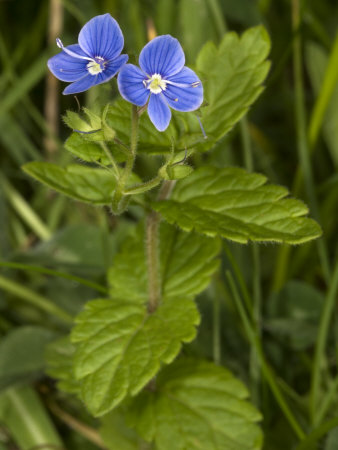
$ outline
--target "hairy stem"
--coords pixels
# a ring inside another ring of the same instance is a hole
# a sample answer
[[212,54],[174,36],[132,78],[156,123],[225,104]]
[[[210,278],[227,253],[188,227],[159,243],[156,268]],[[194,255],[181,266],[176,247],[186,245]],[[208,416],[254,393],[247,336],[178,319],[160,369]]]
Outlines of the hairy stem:
[[159,255],[159,225],[160,219],[158,213],[152,211],[148,216],[146,220],[146,245],[148,269],[148,311],[152,314],[157,308],[161,299],[161,282],[160,278]]
[[[148,309],[149,313],[155,312],[161,300],[161,280],[160,275],[159,240],[159,233],[160,215],[153,211],[148,214],[146,221],[146,252],[148,271]],[[158,195],[158,200],[164,200],[169,197],[176,181],[164,181]]]

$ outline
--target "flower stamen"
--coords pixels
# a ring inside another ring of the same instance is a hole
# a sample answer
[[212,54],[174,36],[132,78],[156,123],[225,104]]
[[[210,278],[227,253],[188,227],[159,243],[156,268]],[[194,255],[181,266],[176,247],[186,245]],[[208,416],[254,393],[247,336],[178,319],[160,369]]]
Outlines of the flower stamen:
[[105,69],[106,61],[101,57],[96,57],[90,61],[87,65],[86,67],[88,71],[91,75],[96,75],[100,73]]
[[64,52],[73,57],[78,59],[82,59],[92,61],[92,58],[83,56],[76,53],[72,51],[65,47],[64,46],[61,40],[62,39],[57,38],[56,41],[57,46],[63,50]]
[[180,83],[174,82],[167,80],[164,81],[168,84],[176,87],[187,88],[191,87],[194,88],[198,87],[201,83],[200,81],[196,81],[192,83]]
[[143,83],[146,88],[149,89],[151,93],[158,94],[166,90],[166,85],[167,81],[163,79],[162,79],[161,75],[157,74],[153,74],[148,80],[143,80]]

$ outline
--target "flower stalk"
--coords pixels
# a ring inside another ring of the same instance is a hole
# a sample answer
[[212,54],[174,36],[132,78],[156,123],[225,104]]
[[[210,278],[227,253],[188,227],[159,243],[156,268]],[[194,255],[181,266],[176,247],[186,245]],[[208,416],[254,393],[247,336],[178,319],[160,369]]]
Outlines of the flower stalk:
[[[160,303],[162,294],[161,289],[160,259],[159,240],[159,234],[160,216],[157,212],[153,211],[146,217],[146,253],[148,269],[148,312],[151,314],[155,312]],[[158,195],[158,200],[164,200],[169,197],[175,184],[175,181],[164,180]]]

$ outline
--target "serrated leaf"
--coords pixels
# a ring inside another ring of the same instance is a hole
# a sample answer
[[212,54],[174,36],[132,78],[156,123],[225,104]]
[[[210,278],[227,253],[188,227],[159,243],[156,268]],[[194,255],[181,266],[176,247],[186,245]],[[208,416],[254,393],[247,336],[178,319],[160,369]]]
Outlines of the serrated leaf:
[[[205,289],[210,282],[210,278],[217,268],[220,261],[215,259],[220,250],[220,241],[204,237],[196,233],[187,234],[163,222],[160,227],[160,256],[162,295],[169,300],[184,297],[193,297]],[[145,241],[145,232],[143,227],[139,227],[134,236],[127,240],[120,253],[116,255],[114,264],[107,275],[110,286],[110,294],[113,298],[117,296],[139,303],[146,303],[148,299],[148,280],[144,239]]]
[[134,395],[147,384],[160,368],[161,364],[171,362],[179,352],[182,342],[189,342],[194,338],[199,320],[199,315],[192,298],[207,286],[212,275],[218,267],[218,262],[215,258],[220,249],[220,242],[195,234],[187,234],[165,223],[160,226],[160,250],[161,303],[155,313],[149,315],[147,310],[148,294],[148,280],[144,239],[145,233],[143,226],[138,227],[134,235],[127,240],[120,253],[115,256],[114,264],[109,273],[110,295],[112,299],[89,302],[84,312],[79,315],[71,339],[76,344],[75,372],[77,377],[81,382],[81,398],[94,415],[101,415],[118,405],[126,395]]
[[260,26],[248,29],[241,37],[233,32],[226,33],[222,41],[218,47],[211,41],[205,44],[198,56],[195,68],[203,84],[204,94],[204,103],[200,109],[201,122],[209,139],[204,139],[199,122],[193,113],[185,113],[173,112],[173,123],[177,131],[176,140],[176,147],[181,149],[194,147],[206,151],[213,147],[215,143],[224,137],[245,114],[264,89],[263,83],[269,71],[270,63],[266,59],[270,50],[270,38],[264,27]]
[[102,148],[99,143],[92,142],[86,139],[85,136],[78,133],[72,133],[70,137],[66,140],[65,145],[66,150],[67,150],[75,156],[84,161],[89,162],[99,162],[105,165],[109,165],[110,161]]
[[69,165],[65,167],[61,167],[55,164],[44,162],[31,162],[23,166],[23,170],[31,176],[49,187],[68,196],[77,200],[94,204],[111,204],[112,197],[116,184],[115,180],[111,173],[107,170],[93,168],[80,165]]
[[[81,165],[69,165],[65,167],[61,167],[55,164],[44,162],[32,162],[26,164],[22,167],[25,172],[31,176],[49,187],[74,199],[81,201],[100,205],[111,204],[112,197],[116,186],[116,182],[111,172],[107,170],[89,167]],[[139,182],[139,178],[133,173],[129,181],[130,185]]]
[[286,188],[275,185],[266,185],[267,178],[262,175],[248,172],[239,168],[226,168],[204,167],[197,170],[186,179],[178,181],[170,200],[153,203],[154,209],[161,213],[168,222],[177,224],[184,230],[189,231],[194,229],[199,232],[211,236],[219,235],[225,238],[241,243],[246,243],[250,240],[255,241],[268,241],[298,244],[317,238],[321,235],[321,230],[318,224],[310,218],[302,217],[309,211],[304,203],[296,199],[286,198],[289,193]]
[[73,371],[73,359],[75,351],[75,347],[70,341],[69,336],[65,336],[52,342],[47,346],[45,354],[45,359],[47,367],[45,372],[52,377],[58,379],[57,385],[59,389],[65,392],[75,394],[79,394],[79,382],[75,379]]
[[145,305],[129,302],[125,300],[97,300],[88,302],[84,311],[76,318],[76,325],[72,332],[72,340],[77,346],[74,363],[74,369],[76,378],[81,381],[81,398],[93,415],[99,416],[111,410],[121,402],[127,394],[136,395],[151,379],[158,371],[162,363],[169,364],[177,355],[181,347],[182,342],[189,342],[196,336],[196,328],[200,319],[195,303],[190,299],[183,299],[172,302],[164,301],[153,314],[149,315]]
[[163,370],[158,376],[154,392],[144,392],[130,403],[128,409],[127,420],[146,440],[155,442],[156,450],[199,450],[203,449],[214,450],[259,450],[262,446],[262,433],[256,422],[261,421],[261,416],[254,406],[247,402],[248,393],[244,385],[238,380],[226,369],[208,362],[191,360],[180,360]]
[[[203,83],[205,104],[201,109],[202,122],[209,140],[202,144],[204,148],[210,148],[214,142],[219,140],[245,115],[249,108],[261,93],[263,89],[262,85],[267,75],[270,65],[266,59],[270,50],[270,40],[267,32],[263,26],[248,29],[240,38],[235,32],[226,33],[218,48],[213,42],[208,42],[202,49],[197,59],[196,69]],[[189,121],[190,133],[196,132],[192,139],[201,134],[198,123]]]

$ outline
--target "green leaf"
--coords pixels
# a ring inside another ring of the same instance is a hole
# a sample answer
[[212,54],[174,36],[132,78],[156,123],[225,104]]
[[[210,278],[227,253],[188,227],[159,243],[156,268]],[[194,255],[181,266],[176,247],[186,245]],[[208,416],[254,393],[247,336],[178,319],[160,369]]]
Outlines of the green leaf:
[[238,380],[226,369],[208,362],[191,360],[180,360],[163,370],[156,380],[156,386],[153,392],[145,391],[130,403],[128,410],[127,421],[133,427],[148,441],[155,441],[157,450],[199,450],[203,449],[214,450],[259,450],[262,446],[262,432],[256,423],[262,418],[254,406],[247,402],[248,393],[244,385]]
[[68,196],[77,200],[94,204],[111,204],[112,197],[116,184],[114,177],[108,170],[99,169],[78,165],[69,165],[65,167],[61,167],[55,164],[44,162],[31,162],[23,166],[23,170],[31,176],[49,187]]
[[[78,133],[72,133],[70,137],[66,140],[65,144],[65,148],[71,153],[83,161],[90,162],[99,162],[105,165],[110,164],[110,160],[102,148],[99,143],[89,141],[86,136]],[[110,152],[112,150],[109,148]]]
[[72,340],[77,347],[75,359],[75,375],[81,382],[81,396],[90,411],[95,415],[101,415],[118,405],[126,395],[135,395],[147,384],[158,371],[162,363],[170,363],[176,356],[180,350],[182,342],[190,342],[196,335],[195,327],[199,324],[199,315],[192,297],[205,289],[218,266],[218,262],[215,258],[220,249],[220,242],[193,233],[187,234],[164,223],[160,229],[160,270],[162,298],[159,308],[150,316],[147,311],[148,293],[148,280],[144,240],[144,227],[138,227],[134,235],[127,240],[120,253],[116,255],[113,266],[108,274],[111,300],[99,300],[88,303],[85,311],[78,316],[72,335]]
[[[206,144],[209,148],[211,143],[219,140],[242,118],[263,90],[262,84],[266,78],[270,65],[266,59],[270,50],[270,40],[267,32],[264,27],[258,26],[248,30],[240,37],[235,33],[226,33],[220,45],[216,47],[214,43],[208,42],[202,49],[197,59],[196,69],[200,76],[203,83],[206,106],[201,108],[202,122],[209,140]],[[196,133],[201,134],[198,125],[194,127]]]
[[76,378],[81,381],[81,398],[93,415],[99,416],[109,411],[118,405],[128,394],[135,395],[153,378],[160,368],[161,363],[169,364],[176,356],[180,350],[182,342],[189,342],[194,339],[200,319],[195,303],[190,299],[180,298],[175,302],[163,302],[153,314],[149,315],[145,305],[135,303],[125,300],[96,300],[87,303],[85,309],[76,319],[76,325],[72,332],[72,340],[77,346],[74,363],[74,369]]
[[135,431],[128,428],[125,422],[124,416],[116,411],[114,411],[106,415],[101,419],[101,423],[100,434],[107,448],[113,450],[139,450],[143,448],[142,443],[144,444],[139,436]]
[[88,141],[96,142],[103,141],[108,141],[114,139],[115,135],[115,131],[107,126],[106,120],[106,115],[109,105],[107,105],[104,109],[101,117],[89,109],[83,107],[83,110],[88,118],[90,123],[84,120],[81,115],[72,111],[67,111],[63,118],[64,122],[74,131],[81,136],[83,140]]
[[0,389],[2,389],[19,382],[31,380],[41,375],[45,365],[44,360],[44,354],[45,346],[55,337],[52,331],[36,326],[23,326],[9,332],[2,340],[0,346]]
[[[160,258],[162,295],[167,299],[175,299],[181,297],[193,297],[204,290],[209,283],[212,275],[217,269],[219,262],[216,258],[220,250],[220,240],[207,238],[196,233],[187,234],[165,223],[161,223],[160,230]],[[128,239],[124,245],[121,252],[115,256],[115,262],[108,274],[108,279],[110,286],[110,295],[114,298],[118,296],[137,303],[146,303],[148,299],[148,280],[144,239],[145,241],[145,232],[143,227],[139,227],[133,236]]]
[[69,336],[65,336],[55,341],[52,342],[47,346],[45,354],[45,359],[47,367],[45,372],[52,377],[58,380],[57,387],[61,390],[68,393],[78,394],[80,387],[78,381],[75,379],[73,371],[73,359],[75,351],[75,348],[70,341]]
[[[110,205],[115,188],[116,182],[112,174],[109,170],[94,168],[75,164],[62,167],[55,164],[44,162],[31,162],[26,164],[22,167],[25,172],[45,185],[74,199],[84,202],[101,205]],[[128,186],[139,182],[139,178],[133,173],[129,180]]]
[[330,431],[330,432],[328,435],[325,446],[325,450],[334,450],[338,448],[338,427],[337,427]]
[[224,168],[204,167],[197,170],[186,179],[178,181],[170,200],[153,203],[153,207],[170,223],[175,223],[188,232],[193,229],[199,232],[211,236],[219,235],[225,238],[241,243],[246,243],[250,240],[255,241],[270,241],[297,244],[317,238],[321,235],[321,230],[318,224],[311,219],[303,217],[308,211],[306,205],[297,199],[286,198],[289,194],[286,188],[275,185],[266,185],[266,177],[260,174],[249,173],[242,169],[230,167]]
[[288,344],[293,350],[305,350],[314,344],[317,337],[319,320],[325,298],[322,292],[308,284],[297,280],[291,280],[277,293],[273,293],[268,300],[267,304],[268,306],[267,316],[264,321],[264,328]]

